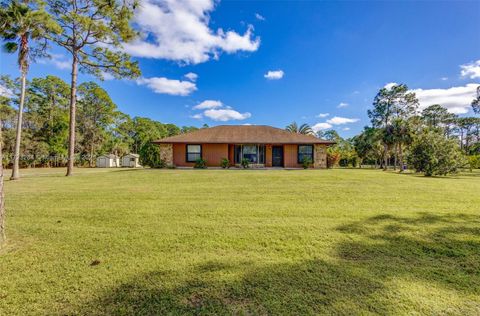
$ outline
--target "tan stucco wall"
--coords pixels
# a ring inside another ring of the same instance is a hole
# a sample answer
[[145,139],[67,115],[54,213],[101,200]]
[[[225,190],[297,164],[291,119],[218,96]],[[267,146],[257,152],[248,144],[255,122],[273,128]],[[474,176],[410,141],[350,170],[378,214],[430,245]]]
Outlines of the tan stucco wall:
[[173,145],[171,144],[159,144],[160,150],[160,159],[165,162],[167,166],[172,166],[173,164]]
[[327,166],[326,162],[327,160],[327,153],[326,155],[327,146],[325,145],[319,144],[315,144],[314,147],[314,168],[326,168]]

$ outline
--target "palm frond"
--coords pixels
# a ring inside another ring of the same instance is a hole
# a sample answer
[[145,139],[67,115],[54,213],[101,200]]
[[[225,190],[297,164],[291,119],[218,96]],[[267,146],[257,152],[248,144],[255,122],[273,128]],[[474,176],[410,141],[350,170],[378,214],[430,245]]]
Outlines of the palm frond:
[[14,53],[16,52],[18,48],[18,44],[15,42],[6,42],[3,46],[3,48],[4,52],[9,53]]

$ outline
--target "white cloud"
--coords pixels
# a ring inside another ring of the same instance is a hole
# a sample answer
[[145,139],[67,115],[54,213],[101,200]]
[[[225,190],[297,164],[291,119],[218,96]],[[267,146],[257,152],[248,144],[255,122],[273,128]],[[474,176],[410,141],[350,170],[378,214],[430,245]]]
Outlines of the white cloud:
[[349,104],[345,102],[340,102],[338,106],[336,107],[339,108],[344,108],[349,106]]
[[184,75],[184,77],[188,79],[193,82],[194,82],[198,79],[198,75],[196,73],[190,72]]
[[43,58],[38,60],[38,63],[43,64],[50,64],[54,65],[57,69],[64,70],[71,69],[72,65],[72,61],[62,54],[50,54],[50,58]]
[[107,80],[106,81],[115,79],[115,77],[111,74],[110,73],[102,72],[101,75],[103,78],[103,80]]
[[251,117],[251,113],[248,112],[242,113],[232,109],[211,109],[204,111],[204,115],[209,118],[215,121],[220,121],[239,120],[243,120]]
[[277,80],[282,79],[284,75],[284,71],[282,70],[277,70],[273,71],[269,71],[263,76],[266,78],[270,80]]
[[14,95],[13,91],[12,91],[6,87],[0,84],[0,96],[6,97],[8,98],[12,98]]
[[321,130],[324,130],[329,129],[333,127],[331,124],[327,123],[323,122],[325,123],[318,123],[312,126],[312,130],[315,132],[317,132]]
[[155,93],[162,94],[176,95],[185,96],[197,90],[195,83],[188,81],[184,81],[168,79],[163,77],[153,77],[151,78],[141,78],[137,80],[137,84],[141,85],[145,85],[155,92]]
[[211,109],[221,107],[223,106],[223,103],[221,101],[215,100],[206,100],[202,102],[193,107],[193,109],[200,109],[198,110],[207,109]]
[[259,13],[255,13],[255,16],[257,20],[265,21],[265,17],[264,17],[260,14]]
[[383,87],[388,90],[389,90],[394,86],[398,85],[398,83],[392,82],[388,83]]
[[210,14],[215,8],[216,1],[212,0],[146,0],[141,3],[140,8],[135,16],[134,22],[141,31],[141,38],[133,42],[124,45],[126,52],[137,57],[155,58],[171,60],[194,64],[207,61],[211,58],[217,58],[221,52],[234,53],[240,51],[252,52],[257,50],[260,44],[260,38],[253,35],[253,28],[250,24],[243,35],[231,30],[225,31],[220,28],[214,30],[209,27]]
[[460,65],[461,71],[461,75],[464,77],[468,77],[471,79],[480,78],[480,59],[477,61],[462,65]]
[[203,115],[199,113],[198,114],[192,115],[191,118],[196,119],[202,119],[203,117]]
[[447,81],[448,79],[448,77],[441,77],[440,79],[443,81]]
[[410,91],[415,92],[415,93],[419,101],[421,110],[422,109],[434,104],[439,104],[447,108],[449,112],[457,114],[463,114],[468,112],[471,108],[470,104],[476,95],[476,90],[479,84],[470,83],[464,86],[447,88],[448,89],[415,89]]
[[341,130],[345,131],[349,131],[351,129],[348,127],[346,127]]
[[320,118],[324,118],[329,116],[331,114],[327,113],[321,113],[316,116],[316,117]]
[[351,123],[354,123],[360,120],[356,118],[347,118],[335,116],[335,117],[332,118],[326,121],[328,123],[334,125],[339,125]]

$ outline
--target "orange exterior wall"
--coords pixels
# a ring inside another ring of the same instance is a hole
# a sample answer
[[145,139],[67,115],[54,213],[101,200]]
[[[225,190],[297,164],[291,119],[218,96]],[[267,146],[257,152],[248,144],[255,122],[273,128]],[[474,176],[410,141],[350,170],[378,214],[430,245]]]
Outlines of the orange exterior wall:
[[[214,167],[220,167],[221,158],[228,158],[233,166],[234,156],[234,145],[224,144],[202,144],[202,158],[207,161],[207,166]],[[297,163],[298,155],[298,145],[294,144],[283,144],[284,152],[284,168],[302,168],[302,164]],[[186,144],[173,144],[173,165],[181,167],[193,167],[195,163],[186,163]],[[266,156],[265,167],[272,167],[272,145],[266,144]]]
[[267,167],[271,167],[272,165],[272,145],[266,145],[265,152],[266,157],[265,158],[265,166]]
[[[219,167],[222,158],[228,158],[228,144],[202,144],[202,158],[207,161],[207,166],[215,167]],[[173,144],[173,161],[175,166],[186,167],[193,167],[195,163],[186,162],[186,144]]]
[[294,144],[285,144],[284,147],[284,167],[289,168],[302,168],[302,165],[297,162],[298,160],[298,145]]

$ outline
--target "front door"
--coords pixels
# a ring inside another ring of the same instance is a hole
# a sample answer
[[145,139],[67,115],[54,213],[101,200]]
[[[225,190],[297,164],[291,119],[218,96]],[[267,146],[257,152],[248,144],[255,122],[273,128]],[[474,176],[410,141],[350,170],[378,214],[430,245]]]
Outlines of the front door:
[[275,167],[283,167],[283,146],[272,146],[272,166]]

